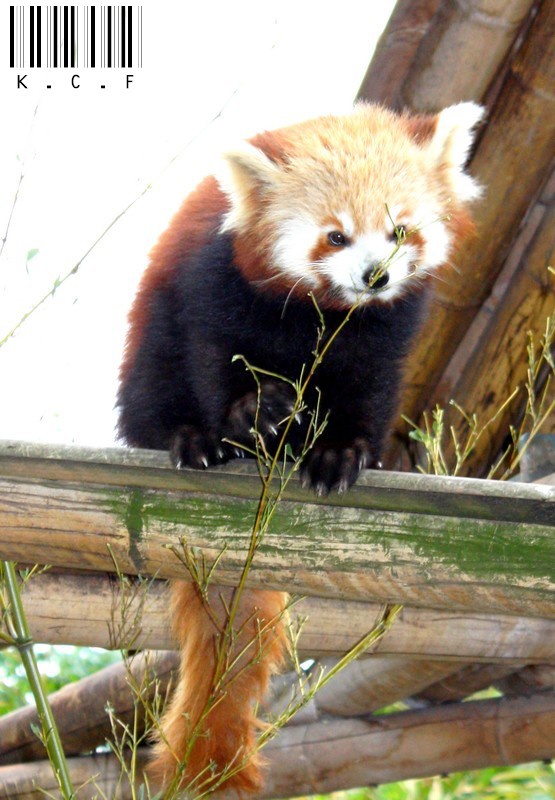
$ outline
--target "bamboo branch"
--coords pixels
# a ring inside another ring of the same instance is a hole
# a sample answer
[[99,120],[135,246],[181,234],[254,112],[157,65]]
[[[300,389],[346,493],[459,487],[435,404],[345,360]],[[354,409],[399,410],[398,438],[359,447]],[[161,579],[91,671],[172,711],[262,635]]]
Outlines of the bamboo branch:
[[[49,696],[49,702],[58,726],[61,745],[66,755],[75,755],[92,750],[99,745],[104,745],[111,735],[111,724],[107,709],[108,702],[114,709],[119,723],[123,725],[132,724],[138,714],[140,724],[144,724],[144,703],[153,701],[155,692],[164,697],[179,662],[177,653],[171,651],[163,654],[141,653],[132,658],[128,664],[121,662],[102,669],[92,675],[70,684]],[[0,765],[37,760],[44,757],[44,748],[34,732],[38,723],[37,710],[32,706],[27,706],[0,717]],[[130,687],[131,682],[141,689],[140,703]]]
[[[396,656],[374,656],[357,660],[344,669],[332,682],[319,690],[311,703],[310,713],[313,721],[328,715],[343,717],[355,717],[364,716],[418,693],[443,678],[459,671],[461,665],[454,662],[419,660]],[[298,684],[285,689],[274,701],[271,708],[273,714],[279,714],[280,710],[290,702],[292,695],[300,693]],[[335,660],[325,659],[318,662],[324,669],[328,669]],[[306,721],[306,712],[301,718],[294,717],[291,724],[296,725]]]
[[6,587],[8,602],[5,612],[7,622],[13,642],[19,652],[37,708],[37,720],[40,724],[42,734],[41,747],[46,750],[56,782],[64,800],[72,800],[75,796],[58,730],[40,674],[27,621],[22,602],[15,566],[12,562],[3,562],[1,571]]

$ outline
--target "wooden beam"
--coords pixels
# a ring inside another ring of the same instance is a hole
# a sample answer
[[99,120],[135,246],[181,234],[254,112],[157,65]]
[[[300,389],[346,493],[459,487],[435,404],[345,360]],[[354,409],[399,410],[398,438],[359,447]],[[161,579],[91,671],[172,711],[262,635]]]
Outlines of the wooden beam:
[[547,695],[537,695],[526,700],[508,700],[504,699],[455,704],[419,711],[384,715],[368,720],[329,721],[288,728],[264,751],[269,761],[268,776],[263,797],[282,797],[317,794],[357,787],[499,765],[506,765],[553,758],[555,754],[555,697]]
[[[70,683],[48,697],[59,729],[62,745],[66,755],[77,755],[105,744],[113,734],[107,708],[109,702],[119,723],[144,727],[144,702],[153,703],[156,692],[164,699],[171,678],[178,666],[178,655],[170,651],[163,653],[141,653],[134,656],[127,665],[122,662],[114,664],[76,682]],[[0,717],[0,765],[20,763],[45,758],[45,748],[34,731],[40,726],[35,706],[27,706]]]
[[[515,664],[510,666],[502,664],[471,664],[431,685],[417,693],[417,699],[433,703],[441,703],[459,701],[504,679],[519,669],[519,665]],[[520,668],[525,666],[521,663]]]
[[462,100],[482,100],[507,57],[520,29],[535,5],[534,0],[491,0],[484,6],[483,0],[468,0],[463,3],[441,3],[436,0],[401,0],[397,5],[380,40],[359,91],[358,98],[387,104],[397,109],[408,108],[420,112],[434,111]]
[[[336,676],[319,690],[313,698],[311,711],[314,721],[331,715],[341,717],[357,717],[366,716],[385,707],[419,693],[438,681],[459,671],[461,665],[451,661],[434,661],[427,659],[413,659],[397,656],[372,656],[367,658],[358,659],[347,666]],[[274,714],[287,707],[293,696],[300,698],[300,694],[297,681],[272,704]],[[336,663],[337,659],[324,659],[319,661],[319,666],[326,671]],[[300,720],[295,716],[290,724],[297,725],[307,720],[304,714]],[[318,677],[318,667],[314,675]]]
[[390,18],[379,40],[365,76],[358,92],[357,99],[379,103],[400,110],[403,104],[400,95],[402,85],[414,63],[415,56],[427,31],[433,26],[433,18],[442,0],[398,0]]
[[[555,618],[555,536],[555,492],[552,487],[479,482],[407,474],[369,473],[350,493],[318,499],[295,485],[277,508],[249,575],[250,585],[353,600],[394,601],[436,608],[508,613]],[[235,586],[246,558],[259,491],[258,479],[226,469],[203,472],[142,469],[140,452],[134,469],[128,455],[126,465],[98,463],[104,453],[91,454],[91,461],[72,460],[67,449],[64,460],[0,455],[0,558],[26,563],[33,562],[68,568],[115,572],[114,559],[123,573],[183,578],[188,572],[169,546],[185,541],[189,547],[201,549],[208,565],[223,554],[215,574],[215,582]]]
[[504,694],[514,696],[529,696],[532,694],[547,690],[553,690],[555,687],[555,662],[550,664],[538,665],[530,665],[517,672],[512,673],[503,678],[496,679],[495,686],[501,690]]
[[[555,218],[555,177],[551,181],[521,234],[522,244],[518,240],[506,266],[511,274],[508,279],[503,268],[490,299],[479,313],[443,375],[431,401],[447,409],[446,424],[453,427],[460,442],[468,433],[464,420],[447,404],[452,397],[463,405],[467,413],[476,415],[482,424],[493,417],[517,386],[521,386],[520,393],[502,415],[498,414],[476,446],[460,474],[482,475],[497,458],[511,425],[518,428],[522,419],[526,396],[525,382],[528,368],[527,347],[529,343],[528,333],[533,334],[536,355],[540,348],[540,340],[545,331],[547,318],[555,312],[555,276],[546,268],[553,265]],[[448,463],[454,463],[453,445],[450,438],[446,443],[445,452]],[[533,234],[528,229],[529,225],[533,227]]]
[[[287,728],[265,748],[264,753],[268,764],[265,785],[258,797],[262,799],[316,794],[449,772],[476,769],[494,765],[500,766],[553,758],[555,754],[555,697],[541,693],[527,699],[479,701],[375,717],[371,720],[340,720]],[[55,787],[49,766],[42,761],[31,764],[0,767],[0,797],[21,800],[38,800],[44,796],[39,790],[54,791]],[[119,769],[112,755],[68,759],[75,783],[81,783],[94,774],[100,774],[105,781],[116,781]],[[106,792],[107,796],[125,800],[131,796],[126,786],[120,796]],[[138,764],[145,764],[148,756],[140,750]],[[225,792],[221,798],[232,800]]]
[[[175,645],[170,634],[167,616],[168,600],[165,582],[131,583],[121,590],[119,582],[107,575],[71,575],[48,572],[34,577],[26,584],[23,596],[24,606],[35,641],[56,644],[73,644],[110,648],[125,647],[155,649],[172,649]],[[555,661],[555,620],[503,615],[456,613],[405,606],[393,625],[372,651],[379,654],[454,661],[488,661],[508,664],[526,661],[541,663]],[[378,617],[381,608],[377,604],[319,598],[305,598],[292,608],[292,619],[305,619],[299,644],[303,657],[340,656],[364,636]]]
[[[96,800],[100,797],[112,800],[131,800],[136,796],[131,790],[128,780],[121,778],[122,769],[115,756],[106,754],[68,758],[68,765],[73,786],[79,789],[78,796],[79,800]],[[0,767],[0,800],[42,800],[46,797],[59,797],[58,786],[49,761],[39,761],[31,763]],[[141,748],[137,757],[137,770],[144,768],[148,759],[148,752],[146,748]]]
[[552,32],[555,25],[555,4],[547,2],[539,3],[537,14],[520,49],[512,61],[471,164],[471,170],[486,187],[486,196],[476,208],[480,235],[468,244],[456,259],[456,268],[450,271],[444,284],[437,282],[435,298],[416,346],[408,362],[402,410],[410,419],[418,420],[442,374],[477,312],[488,296],[516,238],[523,217],[549,177],[555,146],[555,123],[552,88],[555,83],[555,63]]

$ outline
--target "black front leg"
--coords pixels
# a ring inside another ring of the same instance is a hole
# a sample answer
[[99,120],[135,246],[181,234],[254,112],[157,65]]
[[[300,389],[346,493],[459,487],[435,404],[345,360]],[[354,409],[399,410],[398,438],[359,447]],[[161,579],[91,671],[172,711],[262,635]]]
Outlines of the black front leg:
[[322,495],[328,494],[332,490],[343,492],[353,485],[363,470],[381,468],[381,460],[387,435],[396,406],[396,394],[394,385],[390,385],[391,392],[377,391],[372,395],[364,397],[354,397],[345,386],[344,402],[339,398],[330,408],[328,422],[321,436],[316,442],[306,457],[301,470],[301,478],[303,485],[312,487],[317,494]]
[[186,388],[187,396],[184,403],[185,413],[181,424],[177,425],[171,434],[169,450],[172,462],[177,468],[190,467],[196,469],[204,469],[228,461],[233,455],[233,449],[223,441],[226,416],[231,402],[230,380],[231,356],[217,343],[206,341],[197,335],[190,338],[192,343],[186,351]]

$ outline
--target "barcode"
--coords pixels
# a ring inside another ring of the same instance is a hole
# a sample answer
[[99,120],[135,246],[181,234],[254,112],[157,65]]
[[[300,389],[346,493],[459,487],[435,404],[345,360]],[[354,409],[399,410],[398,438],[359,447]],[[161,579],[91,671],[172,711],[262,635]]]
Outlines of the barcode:
[[142,6],[50,6],[9,6],[10,55],[10,67],[19,69],[38,68],[142,68]]

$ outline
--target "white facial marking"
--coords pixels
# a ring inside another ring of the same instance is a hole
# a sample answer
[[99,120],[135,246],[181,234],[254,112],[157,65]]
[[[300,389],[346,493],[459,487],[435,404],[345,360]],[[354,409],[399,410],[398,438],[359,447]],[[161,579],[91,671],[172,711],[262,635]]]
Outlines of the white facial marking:
[[[412,260],[416,255],[416,250],[408,246],[397,247],[384,233],[370,232],[353,240],[350,245],[343,247],[323,260],[319,266],[319,271],[323,274],[339,289],[348,303],[355,303],[364,293],[368,292],[368,300],[379,297],[384,300],[392,299],[403,291],[403,283],[409,274]],[[370,273],[377,268],[386,268],[389,280],[385,287],[373,289],[368,287]]]
[[[340,293],[347,305],[357,302],[390,301],[406,292],[408,280],[414,279],[413,272],[422,274],[445,263],[449,255],[450,237],[444,221],[430,208],[422,205],[410,220],[401,215],[399,207],[392,207],[384,220],[384,230],[370,231],[360,236],[355,236],[353,219],[345,212],[337,215],[348,243],[333,249],[320,262],[310,262],[310,255],[321,239],[336,228],[331,227],[323,228],[307,217],[297,217],[281,222],[279,236],[273,250],[274,263],[283,274],[312,288],[318,287],[319,276],[324,276]],[[368,287],[372,272],[377,270],[387,272],[388,282],[382,286]],[[395,228],[405,228],[407,237],[396,240],[394,236]],[[411,238],[411,230],[419,233],[418,241]]]
[[318,281],[311,271],[308,262],[310,253],[317,242],[321,232],[319,227],[309,219],[298,217],[286,221],[280,225],[280,232],[273,250],[274,262],[281,272],[292,277],[297,280],[301,278],[311,286],[316,286]]
[[427,269],[435,268],[445,264],[449,256],[450,244],[450,237],[446,227],[443,222],[438,220],[430,224],[429,228],[423,231],[425,243],[421,259],[423,267]]
[[348,238],[352,238],[354,234],[355,228],[353,220],[351,216],[348,212],[344,211],[337,214],[337,218],[341,224],[342,230],[341,232]]

